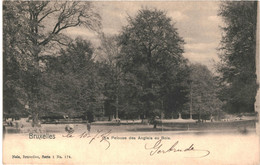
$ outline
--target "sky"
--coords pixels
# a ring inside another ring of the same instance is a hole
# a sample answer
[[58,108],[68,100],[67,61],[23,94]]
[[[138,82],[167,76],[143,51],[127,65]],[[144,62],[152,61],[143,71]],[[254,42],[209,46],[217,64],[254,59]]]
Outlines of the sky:
[[[119,33],[123,26],[127,25],[127,16],[135,17],[137,11],[143,8],[154,9],[154,8],[162,10],[166,12],[168,17],[171,17],[175,25],[178,30],[180,36],[184,38],[185,44],[184,48],[185,50],[184,57],[188,58],[191,62],[196,63],[201,63],[208,66],[210,70],[214,72],[214,63],[219,61],[217,53],[217,49],[219,45],[221,37],[221,31],[220,26],[224,25],[221,19],[217,14],[219,9],[220,2],[216,1],[190,1],[152,2],[136,2],[131,1],[127,2],[93,2],[98,11],[102,18],[103,32],[108,35],[119,34]],[[80,36],[85,39],[88,39],[97,44],[98,42],[97,34],[89,31],[81,27],[70,29],[65,32],[73,36]]]

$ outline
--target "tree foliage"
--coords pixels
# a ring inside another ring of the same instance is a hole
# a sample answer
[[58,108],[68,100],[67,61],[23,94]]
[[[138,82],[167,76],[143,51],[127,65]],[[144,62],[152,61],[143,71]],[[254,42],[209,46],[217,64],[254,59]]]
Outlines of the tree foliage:
[[[61,33],[66,29],[78,26],[83,26],[91,30],[97,30],[101,27],[100,16],[96,12],[91,2],[61,2],[57,1],[53,2],[47,1],[3,1],[4,37],[5,42],[4,51],[4,87],[7,92],[14,92],[13,96],[17,98],[12,100],[12,102],[18,100],[23,106],[28,104],[36,120],[40,109],[38,105],[41,101],[40,84],[44,67],[44,66],[40,58],[46,55],[55,56],[56,54],[62,46],[68,46],[71,41],[69,38]],[[17,73],[19,78],[15,77],[15,74],[11,73],[9,70],[15,71],[15,69],[21,71]],[[5,105],[10,105],[10,100],[4,99]],[[16,85],[9,85],[14,83],[20,84],[20,88]],[[23,96],[18,96],[17,94],[22,92],[23,90]]]
[[[177,77],[180,73],[182,71],[186,69],[186,59],[182,56],[184,40],[179,35],[171,20],[163,11],[143,9],[138,12],[136,17],[128,19],[128,24],[123,30],[119,37],[119,45],[121,46],[121,50],[119,60],[119,64],[124,72],[131,74],[136,80],[135,84],[137,91],[134,97],[139,100],[138,107],[143,110],[142,114],[147,116],[155,110],[160,108],[162,111],[163,102],[170,103],[164,105],[176,111],[180,107],[173,107],[169,104],[178,104],[177,102],[181,100],[185,97],[181,90],[177,93],[176,85],[182,86],[183,77]],[[172,93],[176,95],[173,99],[167,102],[167,101]],[[185,75],[185,71],[181,74]]]
[[224,2],[222,3],[219,11],[219,15],[223,18],[225,25],[222,29],[223,29],[224,34],[221,41],[221,45],[219,53],[219,57],[222,59],[218,66],[218,72],[221,74],[220,79],[222,89],[219,94],[221,100],[225,101],[226,103],[224,108],[230,112],[254,112],[254,105],[257,86],[256,81],[255,51],[256,49],[256,24],[257,6],[257,2]]
[[117,56],[119,55],[120,49],[120,48],[117,42],[117,36],[106,36],[105,34],[101,34],[100,38],[101,42],[101,44],[97,52],[99,60],[101,63],[100,71],[100,75],[103,79],[104,84],[103,93],[105,97],[106,95],[105,103],[105,107],[106,115],[111,116],[113,115],[116,119],[118,116],[119,110],[123,110],[122,104],[119,103],[119,99],[121,98],[122,92],[122,80],[124,75],[123,74],[120,67],[117,64]]
[[57,57],[48,58],[47,66],[47,70],[43,75],[43,83],[44,87],[40,89],[42,89],[42,102],[41,108],[46,110],[46,112],[55,112],[61,114],[66,114],[70,116],[80,116],[89,112],[94,113],[94,112],[98,113],[102,108],[102,95],[101,91],[102,87],[102,81],[99,80],[98,70],[97,66],[94,62],[93,55],[93,48],[89,42],[78,38],[70,44],[65,50],[61,49],[61,56]]
[[[190,92],[194,94],[193,105],[194,113],[208,114],[215,113],[220,104],[216,97],[216,83],[214,77],[205,66],[197,65],[189,65],[187,59],[183,57],[184,47],[184,40],[179,35],[175,26],[165,12],[159,10],[141,9],[135,17],[129,17],[127,26],[123,27],[118,36],[110,36],[100,33],[100,47],[96,49],[88,40],[79,38],[71,39],[63,33],[66,29],[78,26],[83,26],[89,30],[100,32],[100,17],[94,8],[91,2],[79,2],[21,1],[9,2],[5,1],[3,15],[4,41],[4,108],[5,114],[19,114],[31,113],[37,123],[38,115],[43,116],[68,115],[69,117],[94,115],[99,117],[112,116],[124,119],[149,118],[159,116],[164,112],[167,118],[182,112],[189,101]],[[230,71],[224,74],[222,81],[229,78]],[[219,69],[226,69],[228,65],[223,64]],[[190,91],[190,80],[192,80],[192,91]]]
[[221,110],[222,102],[218,99],[217,95],[218,91],[217,79],[216,78],[210,71],[206,66],[199,64],[191,64],[190,69],[191,67],[190,82],[190,97],[192,97],[188,107],[192,106],[192,113],[194,114],[198,114],[198,118],[199,120],[203,119],[203,115],[206,120],[205,116],[216,115],[218,115]]
[[22,53],[31,49],[30,45],[24,33],[27,29],[23,25],[28,24],[25,19],[25,12],[19,9],[23,6],[21,4],[9,3],[4,2],[3,5],[3,50],[3,100],[4,114],[7,114],[13,116],[16,114],[23,114],[25,109],[24,105],[26,105],[28,99],[24,99],[28,97],[28,95],[24,87],[24,83],[26,83],[26,79],[23,77],[28,64],[32,63],[31,58],[26,58],[26,55]]

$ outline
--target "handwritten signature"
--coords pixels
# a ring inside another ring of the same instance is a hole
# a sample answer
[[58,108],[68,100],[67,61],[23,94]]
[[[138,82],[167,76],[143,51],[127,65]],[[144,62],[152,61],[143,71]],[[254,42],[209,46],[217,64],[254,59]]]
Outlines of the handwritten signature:
[[177,146],[179,142],[180,141],[176,141],[171,147],[167,149],[163,149],[164,145],[162,143],[162,139],[159,140],[154,144],[150,147],[149,148],[148,144],[145,144],[145,148],[146,150],[150,150],[150,156],[152,156],[158,154],[164,154],[172,152],[201,152],[202,154],[196,158],[202,158],[208,156],[210,153],[210,151],[206,150],[195,149],[194,146],[194,144],[191,144],[188,148],[184,149],[178,149]]
[[[111,130],[105,131],[101,130],[97,130],[97,131],[94,135],[94,136],[92,135],[91,137],[90,133],[86,132],[86,131],[82,133],[77,137],[82,138],[90,139],[89,143],[90,145],[93,141],[98,140],[99,140],[100,143],[105,142],[107,145],[108,146],[104,149],[107,150],[110,146],[109,137],[107,137],[111,134]],[[76,137],[73,132],[70,132],[65,135],[62,136],[64,137],[71,138]]]

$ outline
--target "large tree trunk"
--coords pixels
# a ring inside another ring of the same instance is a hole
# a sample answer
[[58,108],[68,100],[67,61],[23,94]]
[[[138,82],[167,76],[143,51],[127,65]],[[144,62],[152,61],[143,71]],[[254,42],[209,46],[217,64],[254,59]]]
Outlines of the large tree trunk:
[[34,58],[34,65],[33,69],[35,70],[33,73],[32,78],[33,82],[32,89],[32,97],[33,103],[32,101],[33,107],[32,105],[33,109],[32,118],[33,118],[32,122],[32,126],[35,127],[36,125],[36,127],[40,126],[39,123],[39,111],[38,102],[39,96],[38,98],[39,92],[39,85],[38,81],[40,77],[39,59],[39,55],[41,51],[40,44],[39,46],[38,39],[39,36],[38,31],[38,15],[36,10],[30,6],[30,20],[31,22],[30,27],[31,33],[36,36],[33,36],[31,39],[33,46],[33,50],[32,50]]
[[36,71],[35,75],[32,75],[32,78],[34,82],[32,86],[33,86],[32,93],[32,101],[33,107],[32,105],[33,111],[32,116],[33,120],[32,123],[33,121],[33,126],[38,126],[36,127],[40,126],[39,123],[39,104],[38,106],[39,99],[40,89],[38,81],[39,81],[41,75],[40,71],[38,67],[38,54],[40,53],[37,53],[37,57],[36,60],[37,58],[36,64],[37,66],[35,68],[35,73]]

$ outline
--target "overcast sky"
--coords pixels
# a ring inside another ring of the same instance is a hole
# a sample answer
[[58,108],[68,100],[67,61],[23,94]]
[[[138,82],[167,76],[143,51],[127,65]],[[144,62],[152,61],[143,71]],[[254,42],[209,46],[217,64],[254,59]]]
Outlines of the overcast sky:
[[[181,37],[183,37],[186,43],[184,56],[192,62],[198,62],[207,65],[212,71],[214,60],[215,62],[219,61],[216,48],[218,47],[221,37],[221,31],[219,27],[223,24],[220,17],[217,16],[218,11],[220,2],[211,2],[207,1],[195,2],[180,2],[174,1],[176,2],[94,2],[94,3],[102,17],[103,31],[107,34],[118,34],[123,26],[127,25],[127,19],[126,19],[128,15],[134,17],[137,13],[137,11],[143,8],[156,8],[167,12],[167,16],[171,17],[174,22],[176,22],[176,26]],[[91,40],[95,43],[99,43],[96,35],[92,32],[90,32],[82,28],[74,28],[69,30],[66,32],[73,36],[81,36],[82,38]]]

